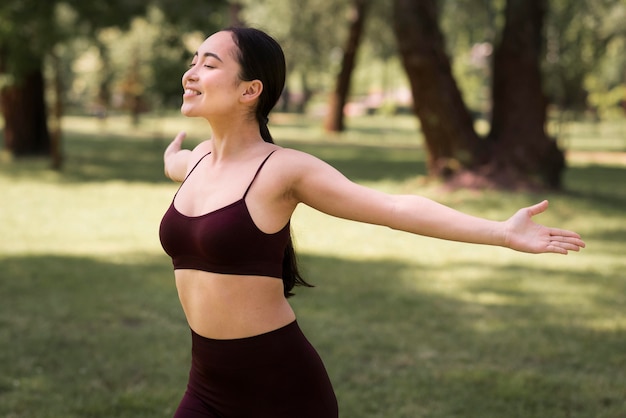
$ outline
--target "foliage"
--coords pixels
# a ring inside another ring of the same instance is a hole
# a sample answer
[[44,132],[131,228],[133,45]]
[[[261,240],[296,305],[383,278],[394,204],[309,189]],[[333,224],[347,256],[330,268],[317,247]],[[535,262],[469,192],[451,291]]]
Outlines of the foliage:
[[[560,0],[552,2],[549,10],[546,35],[547,39],[546,62],[545,60],[546,89],[553,102],[566,108],[583,109],[588,105],[606,107],[597,101],[587,102],[588,94],[603,96],[618,85],[625,85],[623,69],[626,64],[625,53],[626,30],[623,23],[626,18],[626,0],[605,0],[601,1],[585,0]],[[587,81],[588,76],[596,80],[591,82]]]
[[268,30],[281,44],[284,50],[290,75],[290,86],[293,91],[303,92],[310,89],[315,90],[326,89],[333,81],[332,76],[338,71],[339,67],[337,48],[340,48],[346,36],[344,21],[348,6],[342,2],[323,0],[309,0],[297,2],[286,2],[278,0],[267,0],[259,1],[248,0],[242,2],[245,6],[243,13],[244,19],[247,24]]
[[[76,101],[77,105],[87,107],[109,99],[111,85],[120,86],[121,93],[132,96],[135,101],[144,100],[157,105],[161,103],[172,104],[172,97],[180,93],[179,80],[184,67],[183,60],[186,50],[183,46],[183,34],[202,28],[209,32],[223,22],[224,1],[207,2],[199,0],[188,0],[185,8],[180,8],[179,1],[169,0],[97,0],[86,2],[81,0],[53,1],[7,0],[0,5],[0,86],[18,86],[22,78],[41,70],[44,63],[51,62],[46,69],[49,78],[57,77],[68,87],[68,99]],[[109,59],[117,59],[121,55],[125,58],[117,61],[117,69],[110,65]],[[102,37],[103,31],[105,40],[115,42],[104,46]],[[35,115],[43,120],[44,115]]]
[[[81,52],[76,59],[76,64],[83,63],[82,70],[73,91],[78,100],[77,104],[86,102],[92,105],[128,108],[134,100],[141,100],[140,107],[142,111],[180,105],[180,79],[192,52],[185,42],[191,36],[201,40],[203,35],[225,25],[222,7],[219,2],[209,5],[205,2],[188,3],[189,8],[194,9],[195,13],[184,12],[171,1],[160,1],[155,5],[149,6],[143,16],[134,17],[125,28],[118,25],[103,27],[96,31],[91,47]],[[102,88],[111,89],[107,92],[102,92]]]
[[52,18],[54,14],[54,2],[41,2],[36,1],[7,1],[0,3],[0,77],[0,88],[18,82],[22,75],[35,69],[40,68],[45,52],[53,46],[57,36],[57,29]]
[[[616,89],[625,84],[623,69],[626,64],[626,33],[623,23],[626,16],[626,2],[622,0],[556,0],[549,3],[545,29],[546,48],[543,62],[544,90],[552,103],[565,109],[583,110],[589,106],[598,108],[602,116],[618,109]],[[488,67],[491,56],[480,54],[487,47],[493,45],[502,26],[502,14],[505,0],[442,0],[441,24],[447,40],[449,53],[453,59],[456,78],[470,108],[477,110],[489,109],[489,100],[484,91],[490,80]]]
[[130,1],[124,0],[66,1],[6,0],[0,6],[0,44],[5,62],[5,67],[2,71],[18,79],[27,72],[40,68],[45,56],[57,43],[65,41],[73,36],[82,34],[101,25],[124,24],[124,19],[137,13],[141,13],[143,2],[135,0]]

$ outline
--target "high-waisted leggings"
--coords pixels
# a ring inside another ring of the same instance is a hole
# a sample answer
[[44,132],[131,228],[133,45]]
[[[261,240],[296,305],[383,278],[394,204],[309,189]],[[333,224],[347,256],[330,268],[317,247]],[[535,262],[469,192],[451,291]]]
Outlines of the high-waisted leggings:
[[320,357],[294,321],[289,325],[267,333],[252,337],[230,340],[216,340],[203,337],[192,331],[192,363],[187,390],[173,418],[338,418],[337,401],[329,378]]

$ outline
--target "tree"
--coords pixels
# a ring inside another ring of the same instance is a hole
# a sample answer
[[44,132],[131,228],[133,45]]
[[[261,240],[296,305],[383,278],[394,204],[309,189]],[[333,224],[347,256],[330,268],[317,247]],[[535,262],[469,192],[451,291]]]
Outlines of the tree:
[[552,0],[546,18],[546,30],[547,44],[545,68],[546,84],[546,91],[551,101],[562,109],[579,111],[594,107],[601,113],[605,103],[614,105],[625,96],[621,94],[614,98],[606,97],[598,102],[597,98],[604,93],[611,97],[611,90],[622,88],[626,88],[624,43],[626,39],[626,0]]
[[520,182],[528,184],[537,181],[540,185],[552,188],[561,188],[561,175],[565,167],[565,157],[556,142],[547,136],[545,129],[547,106],[548,102],[543,92],[540,64],[543,47],[542,29],[546,10],[544,0],[508,0],[505,9],[505,25],[500,43],[494,50],[493,79],[493,108],[490,133],[488,139],[492,146],[488,172],[492,178],[497,177],[514,185]]
[[367,12],[370,5],[370,0],[353,0],[349,16],[349,25],[348,38],[343,53],[341,64],[341,69],[337,76],[334,90],[330,95],[327,114],[324,127],[327,132],[341,132],[344,128],[344,107],[346,103],[350,88],[351,77],[356,63],[356,57],[363,33]]
[[79,14],[83,13],[82,22],[87,25],[102,24],[109,24],[120,19],[125,13],[131,14],[141,10],[140,2],[126,1],[98,1],[82,2],[78,0],[71,2],[27,0],[5,0],[0,7],[0,72],[4,81],[0,87],[0,101],[4,118],[4,147],[15,156],[34,155],[48,155],[52,149],[50,134],[47,123],[47,112],[45,100],[45,80],[43,74],[44,61],[49,52],[54,50],[56,45],[68,36],[67,28],[57,23],[61,13],[69,6]]
[[[325,88],[329,80],[329,75],[333,73],[335,65],[334,60],[337,48],[344,36],[344,28],[341,22],[346,10],[344,2],[324,0],[303,0],[296,2],[288,2],[281,0],[240,0],[244,7],[242,13],[246,24],[267,30],[282,45],[286,58],[288,75],[286,89],[295,99],[291,106],[283,101],[283,109],[291,108],[296,111],[303,112],[314,93]],[[285,93],[283,96],[286,100],[290,95]]]
[[451,71],[450,60],[446,53],[444,38],[439,28],[439,11],[436,0],[394,0],[394,27],[403,63],[409,79],[414,99],[414,110],[420,121],[429,153],[428,165],[429,173],[457,184],[505,187],[560,187],[562,171],[565,167],[563,153],[545,133],[546,107],[547,101],[543,94],[540,64],[542,50],[542,31],[545,12],[544,0],[508,0],[505,9],[505,25],[494,55],[493,71],[491,131],[486,138],[479,137],[474,128],[471,114],[467,109]]
[[[4,117],[4,146],[15,155],[28,155],[47,154],[50,150],[50,137],[47,125],[47,115],[44,99],[44,84],[43,69],[44,51],[52,47],[55,29],[53,24],[54,6],[53,2],[32,1],[5,1],[0,7],[0,73],[2,77],[0,88],[0,104]],[[50,36],[40,36],[43,32]]]
[[440,177],[449,177],[461,168],[475,168],[482,159],[484,151],[483,143],[474,130],[472,118],[464,103],[452,74],[450,61],[445,51],[445,41],[438,25],[438,10],[435,0],[394,0],[394,28],[402,61],[410,82],[413,99],[413,110],[420,121],[428,152],[427,168],[430,175]]
[[[169,21],[180,23],[180,28],[191,29],[213,30],[217,14],[221,13],[226,1],[207,2],[202,0],[187,0],[185,8],[181,8],[177,0],[93,0],[88,1],[78,0],[4,0],[0,5],[0,102],[4,119],[4,148],[15,156],[34,155],[48,155],[51,150],[51,136],[48,128],[45,95],[44,61],[50,54],[55,61],[59,58],[54,55],[55,48],[77,35],[95,38],[99,29],[113,26],[126,27],[134,16],[143,15],[152,5],[160,8]],[[71,24],[61,19],[68,13],[73,16]],[[161,65],[155,71],[156,76],[160,75]],[[108,92],[102,91],[104,97]],[[190,8],[195,13],[189,13]]]

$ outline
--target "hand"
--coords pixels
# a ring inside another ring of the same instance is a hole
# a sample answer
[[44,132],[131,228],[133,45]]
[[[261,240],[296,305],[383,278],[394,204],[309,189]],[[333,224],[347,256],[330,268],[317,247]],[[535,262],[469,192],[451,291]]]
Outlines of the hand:
[[510,248],[519,251],[533,253],[553,253],[566,254],[570,251],[578,251],[586,246],[577,233],[571,231],[548,227],[534,223],[532,217],[544,212],[548,207],[548,201],[544,200],[538,204],[518,210],[514,215],[505,222],[505,245]]
[[166,157],[170,154],[176,153],[177,152],[181,149],[183,140],[185,139],[186,135],[185,131],[180,131],[168,146],[165,151],[165,157]]
[[186,132],[180,132],[167,147],[164,153],[164,171],[166,176],[176,181],[183,181],[185,177],[187,169],[187,163],[191,152],[188,150],[181,150],[183,140],[186,136]]

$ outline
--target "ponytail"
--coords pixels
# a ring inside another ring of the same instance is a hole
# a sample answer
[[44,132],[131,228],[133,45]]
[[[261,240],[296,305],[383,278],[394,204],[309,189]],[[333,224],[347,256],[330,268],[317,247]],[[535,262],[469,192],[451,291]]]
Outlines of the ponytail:
[[284,289],[284,294],[286,298],[295,295],[291,291],[295,286],[314,287],[303,279],[299,271],[297,260],[291,236],[290,237],[284,252],[282,277]]
[[257,107],[257,121],[258,119],[260,133],[264,141],[270,143],[274,144],[273,138],[270,132],[268,127],[268,123],[269,121],[267,116],[260,114],[260,112]]

